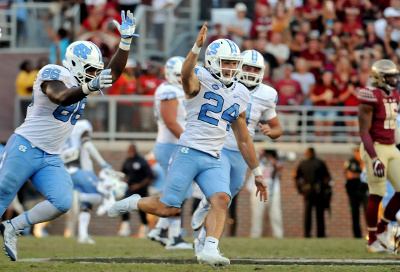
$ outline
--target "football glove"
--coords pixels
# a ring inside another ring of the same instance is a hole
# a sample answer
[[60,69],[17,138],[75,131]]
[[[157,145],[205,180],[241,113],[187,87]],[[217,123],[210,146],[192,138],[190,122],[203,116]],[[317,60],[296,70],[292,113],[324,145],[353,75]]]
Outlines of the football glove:
[[374,175],[378,177],[384,177],[385,171],[385,167],[381,161],[377,158],[375,158],[372,162]]
[[133,13],[129,11],[128,10],[126,18],[125,16],[125,12],[121,10],[121,18],[122,22],[121,26],[116,20],[113,20],[113,23],[120,33],[122,38],[126,39],[127,38],[131,38],[134,36],[139,36],[139,34],[135,34],[136,21],[134,17],[133,18]]
[[88,85],[88,89],[93,92],[94,91],[102,90],[102,89],[111,87],[112,85],[112,80],[111,69],[104,69],[106,70],[102,70],[100,74],[89,82]]

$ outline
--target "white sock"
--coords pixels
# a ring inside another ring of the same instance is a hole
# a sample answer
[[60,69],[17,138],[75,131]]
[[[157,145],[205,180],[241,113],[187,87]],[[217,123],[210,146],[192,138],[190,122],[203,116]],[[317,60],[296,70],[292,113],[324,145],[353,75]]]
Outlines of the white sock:
[[208,206],[210,204],[206,197],[204,196],[201,201],[201,202],[203,205],[204,206]]
[[181,219],[179,218],[175,218],[173,219],[169,219],[169,225],[168,234],[168,238],[171,239],[180,235],[181,227]]
[[101,194],[95,193],[79,193],[79,198],[80,202],[84,202],[89,203],[95,205],[99,204],[102,200],[103,198]]
[[30,210],[18,216],[11,220],[11,222],[15,229],[24,229],[28,227],[38,223],[50,221],[60,216],[64,213],[51,204],[48,200],[39,203]]
[[138,201],[142,198],[130,197],[128,198],[129,204],[129,208],[130,212],[137,210],[138,210]]
[[83,239],[84,238],[88,236],[88,228],[91,216],[91,215],[89,212],[83,211],[79,214],[79,238]]
[[155,226],[155,228],[167,229],[169,224],[169,219],[167,218],[160,217]]
[[206,238],[204,248],[203,250],[214,250],[218,248],[219,240],[213,237],[209,236],[207,237]]
[[205,239],[206,237],[207,231],[206,233],[206,228],[203,226],[200,231],[198,235],[198,239],[201,240]]

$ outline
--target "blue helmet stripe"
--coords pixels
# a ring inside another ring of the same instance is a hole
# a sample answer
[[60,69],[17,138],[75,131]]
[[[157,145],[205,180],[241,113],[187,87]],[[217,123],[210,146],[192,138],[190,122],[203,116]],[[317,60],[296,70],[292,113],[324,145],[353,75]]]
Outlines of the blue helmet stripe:
[[237,53],[237,50],[235,45],[231,40],[227,39],[225,39],[228,43],[229,44],[231,49],[231,53]]
[[257,61],[258,56],[256,51],[254,50],[252,50],[252,60],[255,64]]

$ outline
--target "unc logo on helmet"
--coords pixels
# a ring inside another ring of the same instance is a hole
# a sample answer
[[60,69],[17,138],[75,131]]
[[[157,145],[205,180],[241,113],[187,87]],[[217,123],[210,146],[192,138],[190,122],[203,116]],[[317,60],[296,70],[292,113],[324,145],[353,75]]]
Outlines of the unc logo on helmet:
[[[258,52],[255,50],[245,50],[241,55],[243,58],[243,63],[242,70],[239,75],[239,81],[248,87],[253,87],[258,85],[262,82],[265,70],[265,65],[263,56]],[[256,68],[260,69],[259,70],[258,74],[253,71],[246,71],[248,67],[245,66],[247,66]]]
[[[240,54],[240,50],[238,46],[232,41],[228,39],[218,39],[210,44],[207,48],[205,54],[205,68],[209,70],[213,74],[224,84],[227,85],[237,80],[237,76],[241,69],[243,59]],[[222,61],[226,60],[231,61],[236,61],[237,64],[235,68],[222,68]],[[229,71],[229,76],[224,74],[225,71]]]
[[79,41],[73,43],[69,45],[66,51],[65,58],[62,62],[63,66],[67,68],[78,81],[80,85],[81,85],[93,79],[98,71],[104,69],[104,64],[102,60],[102,55],[98,47],[94,43],[87,41]]
[[181,76],[180,78],[182,66],[185,59],[182,57],[178,56],[174,56],[167,60],[167,61],[164,67],[165,72],[165,76],[168,82],[169,83],[178,87],[181,87]]

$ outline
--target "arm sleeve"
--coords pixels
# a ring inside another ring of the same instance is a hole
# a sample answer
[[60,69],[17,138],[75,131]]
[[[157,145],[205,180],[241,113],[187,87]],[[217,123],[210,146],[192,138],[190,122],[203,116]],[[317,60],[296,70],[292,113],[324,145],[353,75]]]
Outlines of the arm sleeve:
[[86,141],[83,145],[86,150],[88,150],[89,153],[92,158],[101,166],[102,166],[107,163],[106,162],[100,154],[96,148],[93,144],[92,141]]

